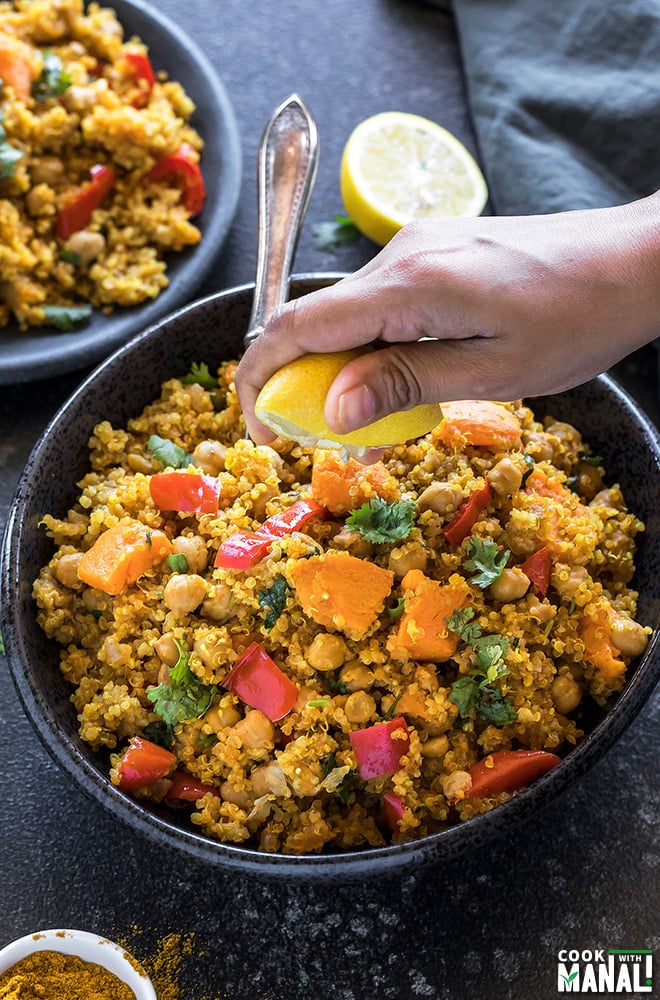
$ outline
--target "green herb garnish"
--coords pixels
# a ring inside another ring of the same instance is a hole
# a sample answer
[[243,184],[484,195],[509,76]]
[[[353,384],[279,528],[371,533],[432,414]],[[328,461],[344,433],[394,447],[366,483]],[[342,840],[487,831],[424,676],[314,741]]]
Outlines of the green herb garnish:
[[346,519],[345,526],[350,530],[358,530],[367,541],[377,544],[402,540],[408,537],[411,531],[415,514],[415,504],[411,501],[398,500],[391,503],[387,502],[380,497],[374,497],[359,508],[352,510]]
[[506,550],[500,553],[499,549],[492,539],[483,539],[476,537],[471,537],[466,544],[466,551],[468,558],[463,561],[464,568],[475,575],[470,578],[470,582],[482,588],[486,588],[501,576],[510,555],[510,550]]
[[331,691],[344,695],[348,695],[350,692],[347,686],[342,680],[338,680],[330,679],[329,682]]
[[0,655],[4,655],[6,654],[6,650],[4,642],[4,640],[1,633],[0,634]]
[[395,710],[398,704],[402,697],[404,692],[402,690],[396,697],[386,712],[383,713],[382,717],[384,721],[388,721],[392,719]]
[[597,455],[593,456],[582,452],[578,453],[579,460],[583,463],[597,467],[601,465],[604,461],[602,457]]
[[64,261],[73,265],[76,266],[80,263],[80,256],[79,254],[64,247],[59,250],[59,258]]
[[182,553],[175,554],[172,554],[167,557],[166,561],[171,570],[175,573],[187,573],[189,568],[186,556]]
[[51,98],[60,98],[70,86],[72,81],[69,73],[64,69],[60,57],[48,49],[43,52],[43,66],[42,71],[38,79],[32,83],[32,96],[40,102]]
[[531,475],[534,470],[535,466],[535,462],[531,455],[526,451],[525,451],[523,455],[523,459],[527,467],[527,468],[523,475],[521,483],[521,488],[524,488],[528,479]]
[[398,619],[404,613],[405,609],[405,601],[402,596],[393,607],[387,607],[385,610],[389,617],[393,619]]
[[184,647],[179,640],[174,638],[179,654],[177,662],[169,673],[169,681],[147,691],[147,698],[154,703],[154,712],[159,715],[166,725],[171,728],[181,721],[202,716],[210,706],[217,692],[217,687],[204,685],[192,672],[189,667],[190,654]]
[[458,633],[464,642],[472,647],[475,658],[475,666],[470,672],[461,676],[452,684],[449,700],[458,707],[461,720],[475,716],[488,724],[502,726],[516,721],[517,714],[510,702],[494,684],[509,673],[505,660],[510,647],[509,640],[504,636],[496,634],[483,634],[480,626],[473,621],[474,611],[470,608],[463,608],[453,613],[447,621],[448,629]]
[[208,366],[205,362],[198,363],[192,361],[189,373],[179,380],[184,384],[198,384],[204,388],[211,390],[218,388],[218,381],[210,372]]
[[24,155],[22,151],[12,146],[7,140],[6,132],[3,124],[4,116],[0,109],[0,179],[7,179],[14,175],[17,163]]
[[285,580],[283,576],[277,576],[273,584],[269,589],[258,591],[258,599],[260,607],[268,609],[264,622],[265,627],[269,630],[272,629],[285,607],[288,594],[288,588]]
[[346,216],[336,215],[332,221],[327,221],[316,224],[313,228],[313,239],[315,248],[319,250],[331,251],[340,246],[351,244],[357,240],[360,234],[352,220]]
[[78,326],[82,325],[88,321],[92,312],[92,306],[88,304],[76,307],[54,306],[44,306],[43,311],[46,324],[66,332],[71,332]]
[[148,441],[147,448],[160,463],[163,467],[182,468],[187,467],[192,461],[192,455],[170,440],[161,437],[157,435],[151,435]]
[[320,708],[328,706],[331,703],[329,698],[317,698],[319,699],[314,699],[307,702],[307,707],[313,707]]
[[143,729],[143,735],[150,741],[169,750],[172,746],[173,740],[172,732],[165,723],[161,721],[148,723]]

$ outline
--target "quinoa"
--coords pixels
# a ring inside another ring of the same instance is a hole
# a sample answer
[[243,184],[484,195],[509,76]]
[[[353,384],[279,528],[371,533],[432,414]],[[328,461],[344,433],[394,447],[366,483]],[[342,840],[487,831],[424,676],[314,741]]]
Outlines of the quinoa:
[[[189,122],[195,106],[180,84],[151,66],[147,48],[138,37],[126,38],[114,11],[91,2],[85,11],[82,0],[18,0],[0,3],[0,118],[2,129],[0,184],[0,327],[15,320],[23,331],[34,326],[61,326],[68,329],[87,318],[91,306],[109,314],[117,306],[131,306],[156,298],[167,285],[167,255],[199,243],[201,232],[190,220],[202,205],[193,206],[173,172],[150,180],[149,171],[185,150],[195,172],[204,142]],[[98,171],[112,181],[94,208],[63,227],[62,219],[76,202],[88,197]]]
[[[495,808],[520,789],[495,787],[474,795],[479,768],[495,768],[501,751],[534,751],[561,756],[585,736],[580,723],[583,703],[593,699],[602,708],[625,683],[628,665],[644,650],[650,630],[635,621],[637,593],[630,588],[636,535],[643,529],[615,484],[604,485],[605,468],[574,428],[549,418],[540,421],[522,402],[503,404],[520,433],[508,446],[446,442],[442,423],[422,439],[389,449],[377,467],[350,466],[353,496],[386,494],[388,511],[397,502],[413,505],[414,517],[405,537],[376,541],[332,508],[320,471],[338,456],[277,438],[270,447],[248,442],[233,382],[234,362],[220,365],[216,384],[173,378],[164,383],[160,397],[122,429],[100,422],[90,440],[90,470],[79,484],[79,499],[63,519],[45,513],[43,523],[56,549],[34,584],[39,624],[60,647],[60,668],[71,686],[82,738],[102,755],[112,782],[143,801],[166,801],[211,838],[286,854],[350,850],[414,840]],[[156,560],[114,594],[81,578],[81,561],[110,530],[136,524],[152,541],[163,537],[173,556]],[[160,509],[153,498],[154,476],[173,473],[153,442],[153,434],[183,450],[178,476],[206,476],[216,485],[217,509],[202,513]],[[270,658],[294,695],[283,714],[257,708],[232,678],[253,644]],[[217,553],[226,540],[265,530],[264,523],[306,501],[324,507],[299,529],[274,535],[257,560],[245,568],[227,567]],[[341,575],[322,598],[346,610],[330,623],[304,589],[317,578],[304,567],[360,570],[365,563],[388,585],[386,599],[356,590],[347,599]],[[126,760],[137,739],[169,748],[163,773],[126,785]],[[386,725],[392,763],[367,774],[355,733],[371,734]],[[461,539],[451,529],[477,493],[488,498]],[[162,699],[184,682],[189,700],[164,713]],[[548,576],[544,583],[530,567],[542,551]],[[193,793],[171,799],[184,778]],[[474,560],[481,554],[488,565],[482,579]],[[456,601],[454,617],[445,610],[448,598]]]

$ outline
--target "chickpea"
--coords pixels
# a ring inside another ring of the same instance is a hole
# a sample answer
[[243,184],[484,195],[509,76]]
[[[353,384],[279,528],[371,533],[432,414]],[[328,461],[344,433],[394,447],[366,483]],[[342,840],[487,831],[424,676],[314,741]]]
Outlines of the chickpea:
[[636,657],[643,653],[648,643],[648,634],[643,626],[632,619],[620,618],[613,622],[611,629],[611,636],[614,646],[623,654],[630,657]]
[[400,579],[404,577],[408,571],[415,569],[422,570],[426,567],[428,556],[426,549],[421,544],[413,542],[400,548],[396,548],[391,551],[388,562],[388,568]]
[[556,611],[550,604],[541,602],[534,595],[527,595],[527,612],[529,616],[542,625],[546,624],[555,617]]
[[225,457],[228,450],[226,446],[217,441],[209,440],[201,441],[196,447],[193,452],[193,463],[198,467],[206,474],[216,476],[225,469]]
[[371,718],[376,708],[376,703],[373,697],[369,694],[363,691],[357,691],[348,696],[344,709],[346,716],[351,723],[360,724],[364,724]]
[[249,808],[252,804],[252,800],[249,795],[245,790],[236,789],[229,781],[224,781],[220,786],[220,793],[223,800],[236,805],[244,809]]
[[288,795],[289,791],[288,785],[284,774],[281,768],[277,763],[271,762],[262,765],[254,769],[251,774],[253,791],[257,797],[268,794],[272,794],[280,797],[284,797]]
[[526,450],[535,461],[549,461],[553,459],[554,451],[553,443],[548,435],[542,432],[529,432],[524,438]]
[[78,576],[78,567],[82,557],[82,553],[70,553],[62,556],[55,565],[53,571],[54,575],[58,582],[67,587],[72,588],[79,586],[81,582]]
[[235,724],[233,729],[240,737],[243,746],[253,749],[272,748],[274,744],[274,726],[265,714],[256,709],[248,711],[244,718]]
[[205,541],[199,536],[179,536],[173,540],[173,553],[184,555],[190,572],[198,574],[203,572],[206,568],[208,559],[208,552]]
[[168,632],[163,634],[154,644],[154,650],[161,661],[169,667],[175,666],[179,658],[179,651],[175,642],[173,634]]
[[86,112],[90,110],[96,102],[97,97],[95,91],[92,87],[76,85],[75,84],[68,87],[61,99],[67,110],[71,112]]
[[578,450],[582,447],[582,437],[578,430],[572,425],[568,423],[559,421],[555,421],[546,427],[546,432],[555,437],[561,442],[567,443]]
[[232,615],[233,611],[233,600],[232,591],[229,585],[222,583],[212,585],[208,591],[207,597],[203,602],[201,608],[201,614],[215,622],[222,623],[226,622]]
[[143,455],[136,452],[127,454],[127,464],[132,471],[140,473],[149,474],[153,471],[153,465],[150,459]]
[[26,207],[29,214],[34,217],[45,215],[53,214],[55,210],[54,205],[54,196],[51,188],[46,185],[40,184],[30,189],[26,197]]
[[202,602],[207,593],[207,583],[202,577],[196,574],[175,574],[169,580],[165,586],[163,593],[163,600],[166,606],[178,617],[194,611]]
[[82,602],[87,611],[94,612],[99,610],[100,599],[98,594],[91,588],[85,588],[82,593]]
[[430,738],[421,744],[421,753],[423,757],[433,759],[439,758],[445,754],[450,746],[447,735],[441,735]]
[[204,722],[211,726],[217,734],[223,730],[223,729],[233,727],[242,717],[239,711],[232,704],[225,707],[219,705],[214,705],[204,714]]
[[417,507],[419,511],[430,510],[442,514],[455,511],[461,504],[463,497],[463,492],[459,485],[448,482],[435,482],[426,488],[417,499]]
[[212,411],[212,404],[206,390],[196,382],[189,386],[188,395],[192,410],[196,413],[202,413]]
[[369,689],[374,682],[374,675],[372,671],[358,660],[353,660],[343,666],[339,675],[340,680],[350,692]]
[[590,583],[591,579],[587,569],[583,566],[578,565],[569,567],[564,564],[557,564],[552,574],[552,579],[553,585],[560,595],[569,599],[575,598],[579,590]]
[[505,456],[492,467],[486,475],[489,484],[495,493],[501,496],[511,496],[519,490],[522,482],[523,472],[518,463],[513,460],[510,456]]
[[618,510],[624,509],[624,501],[620,489],[615,488],[606,488],[599,491],[589,503],[589,507],[594,507],[603,506]]
[[223,663],[226,651],[226,645],[214,631],[210,631],[205,634],[198,634],[194,641],[193,648],[196,653],[207,668],[214,670]]
[[567,714],[575,710],[580,703],[582,696],[580,689],[573,677],[568,673],[564,673],[557,676],[554,680],[551,686],[551,694],[556,710],[563,715]]
[[499,577],[490,585],[489,590],[490,595],[496,600],[505,603],[516,601],[522,598],[527,592],[530,586],[530,580],[522,570],[518,567],[513,567],[504,569]]
[[466,794],[470,791],[472,784],[472,780],[471,775],[466,771],[458,770],[442,778],[442,784],[443,793],[448,800],[456,800],[464,798]]
[[50,186],[56,185],[62,178],[64,174],[64,164],[59,158],[52,156],[47,156],[41,158],[30,167],[30,173],[31,179],[34,185],[41,184],[46,184]]
[[338,669],[346,662],[349,656],[349,650],[344,640],[339,636],[326,633],[319,633],[307,649],[305,655],[308,663],[315,669],[321,671],[330,671]]
[[320,694],[317,689],[310,685],[304,685],[299,689],[299,693],[294,706],[295,710],[301,712],[305,710],[309,702],[319,698]]
[[106,242],[104,236],[100,233],[84,229],[73,233],[65,243],[65,249],[76,255],[78,264],[83,267],[88,265],[100,257],[104,253],[106,246]]
[[597,467],[592,464],[585,462],[579,462],[576,467],[575,474],[575,487],[579,495],[583,498],[590,501],[595,497],[602,486],[602,471]]
[[364,538],[359,531],[343,528],[334,536],[331,543],[333,547],[346,551],[357,557],[366,558],[370,556],[373,550],[373,545]]

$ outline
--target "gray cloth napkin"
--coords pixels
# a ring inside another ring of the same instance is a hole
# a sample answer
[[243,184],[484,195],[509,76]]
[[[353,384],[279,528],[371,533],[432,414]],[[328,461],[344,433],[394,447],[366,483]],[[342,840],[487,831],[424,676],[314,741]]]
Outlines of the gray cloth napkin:
[[626,203],[660,188],[660,0],[454,0],[453,9],[460,41],[469,101],[494,212],[500,215],[542,213]]

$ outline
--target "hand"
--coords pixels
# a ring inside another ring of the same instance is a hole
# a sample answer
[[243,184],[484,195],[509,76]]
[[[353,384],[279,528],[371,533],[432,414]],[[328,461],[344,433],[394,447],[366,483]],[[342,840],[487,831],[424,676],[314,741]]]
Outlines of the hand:
[[465,398],[504,400],[557,392],[588,380],[660,333],[660,193],[631,205],[544,216],[449,219],[413,223],[402,230],[367,266],[333,286],[289,302],[272,318],[258,342],[249,348],[236,371],[236,385],[251,437],[260,444],[274,437],[253,415],[258,391],[276,369],[304,353],[333,351],[367,345],[378,348],[351,362],[335,379],[326,398],[325,417],[334,432],[348,432],[392,412],[422,403]]

